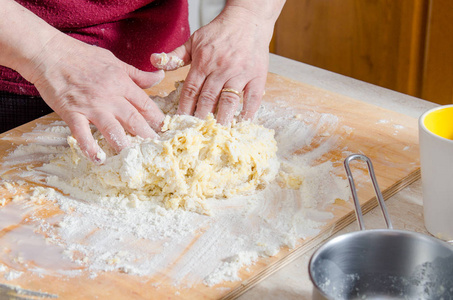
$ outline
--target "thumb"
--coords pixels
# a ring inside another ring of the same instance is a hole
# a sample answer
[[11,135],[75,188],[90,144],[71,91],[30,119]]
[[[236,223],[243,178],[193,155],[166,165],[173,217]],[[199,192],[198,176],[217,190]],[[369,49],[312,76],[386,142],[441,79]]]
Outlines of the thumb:
[[159,83],[164,79],[165,75],[165,73],[161,70],[153,72],[148,72],[142,71],[130,65],[124,63],[123,65],[126,72],[129,76],[140,88],[145,89],[149,88]]
[[189,39],[185,44],[177,48],[171,52],[167,54],[168,53],[156,53],[152,54],[150,59],[153,66],[159,69],[162,69],[168,71],[174,70],[184,66],[190,64],[191,60],[191,40]]

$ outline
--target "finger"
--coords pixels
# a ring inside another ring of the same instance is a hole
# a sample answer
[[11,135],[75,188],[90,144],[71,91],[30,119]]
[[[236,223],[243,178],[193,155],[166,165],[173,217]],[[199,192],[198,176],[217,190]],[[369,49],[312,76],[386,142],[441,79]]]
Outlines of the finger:
[[160,70],[155,72],[148,72],[142,71],[132,66],[125,63],[123,63],[122,66],[123,68],[129,76],[133,81],[136,84],[141,88],[144,89],[149,88],[159,83],[164,79],[165,75],[164,71]]
[[[236,111],[241,99],[243,86],[227,82],[222,90],[220,94],[217,111],[217,122],[223,125],[226,125],[232,122]],[[239,86],[241,88],[236,88]]]
[[252,120],[259,108],[264,94],[265,84],[266,79],[260,78],[256,78],[247,84],[244,90],[244,94],[243,107],[240,116],[241,120]]
[[190,50],[191,48],[191,41],[189,40],[183,45],[177,48],[171,52],[167,54],[168,53],[153,53],[150,58],[152,65],[156,68],[169,71],[174,70],[186,65],[190,64],[191,60]]
[[66,122],[70,128],[72,133],[74,137],[77,141],[80,148],[83,154],[89,159],[94,162],[99,163],[103,163],[105,160],[105,153],[98,145],[95,141],[92,135],[90,127],[89,122],[83,115],[75,114],[66,118]]
[[181,91],[178,109],[177,114],[193,115],[197,106],[197,101],[201,92],[202,87],[205,80],[205,76],[192,69],[191,69],[188,74],[184,82],[183,87]]
[[204,83],[199,95],[198,100],[196,104],[196,110],[194,115],[200,119],[204,119],[210,113],[214,113],[216,109],[219,98],[220,93],[222,86],[219,86],[219,82],[223,82],[226,80],[212,76],[208,76]]
[[119,121],[126,131],[133,135],[142,137],[143,138],[156,138],[157,136],[154,130],[152,130],[150,126],[143,116],[132,106],[127,107],[122,107],[122,109],[116,113],[117,119]]
[[[155,132],[160,131],[165,116],[154,101],[141,89],[131,88],[127,93],[126,99],[135,107],[139,114],[143,116],[144,120],[147,122],[149,130],[154,129],[152,136],[149,136],[150,131],[142,133],[147,135],[146,137],[156,138]],[[132,124],[139,121],[136,116],[133,116],[130,112],[130,116],[132,119],[127,123]],[[139,124],[143,125],[143,123],[135,123]],[[145,130],[144,128],[139,130]],[[138,134],[143,137],[142,135]]]
[[102,134],[107,141],[114,149],[118,153],[123,149],[131,145],[128,140],[124,130],[119,121],[110,115],[97,115],[96,120],[92,120],[92,122]]

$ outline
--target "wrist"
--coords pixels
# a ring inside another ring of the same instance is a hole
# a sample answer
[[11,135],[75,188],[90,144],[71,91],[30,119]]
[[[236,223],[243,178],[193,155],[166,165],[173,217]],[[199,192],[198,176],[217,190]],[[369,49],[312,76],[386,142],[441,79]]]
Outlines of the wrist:
[[225,10],[227,10],[234,7],[245,11],[247,15],[255,17],[268,23],[274,24],[279,16],[283,7],[285,0],[257,0],[253,1],[235,0],[227,0],[225,7]]
[[260,0],[254,1],[232,0],[228,0],[224,9],[219,16],[222,19],[231,21],[231,25],[240,24],[245,27],[249,26],[252,30],[257,29],[260,33],[263,42],[270,43],[273,34],[275,23],[282,9],[285,2],[284,0]]
[[25,79],[34,84],[37,74],[42,73],[46,66],[53,60],[59,59],[54,55],[56,51],[54,50],[52,45],[54,41],[59,34],[57,33],[51,36],[39,43],[39,46],[34,47],[34,49],[29,49],[29,51],[23,52],[17,55],[16,62],[14,69],[24,77]]
[[25,58],[21,64],[17,67],[17,71],[27,80],[36,85],[37,80],[43,76],[46,72],[58,63],[71,48],[71,44],[67,40],[72,38],[58,31],[46,41],[40,45],[40,47],[34,51],[33,55]]
[[8,67],[17,71],[25,78],[29,81],[30,75],[37,66],[35,64],[35,58],[42,54],[43,50],[46,46],[56,35],[65,35],[54,28],[24,7],[14,1],[4,0],[0,0],[2,8],[0,11],[0,65]]

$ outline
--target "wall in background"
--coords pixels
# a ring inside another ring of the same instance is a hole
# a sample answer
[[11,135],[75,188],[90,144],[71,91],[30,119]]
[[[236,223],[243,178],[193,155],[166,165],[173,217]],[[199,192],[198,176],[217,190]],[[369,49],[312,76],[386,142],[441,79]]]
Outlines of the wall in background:
[[189,22],[191,29],[191,33],[192,33],[202,26],[206,25],[218,15],[224,7],[226,0],[189,0]]
[[433,101],[442,104],[448,104],[453,103],[453,1],[449,0],[432,0],[430,4],[429,18],[426,43],[426,49],[424,65],[421,98]]
[[453,103],[453,20],[453,1],[449,0],[288,0],[276,25],[271,51],[277,54],[407,94],[442,104]]

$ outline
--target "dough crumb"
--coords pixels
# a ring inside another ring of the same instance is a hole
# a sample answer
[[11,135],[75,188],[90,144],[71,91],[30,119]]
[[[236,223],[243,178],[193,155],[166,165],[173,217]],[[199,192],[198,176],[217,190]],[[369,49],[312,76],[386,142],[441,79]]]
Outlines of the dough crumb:
[[165,70],[173,70],[184,66],[184,61],[178,57],[173,55],[174,56],[170,56],[166,53],[162,52],[162,53],[153,54],[153,56],[156,60],[156,62],[155,62],[157,66],[158,67]]

